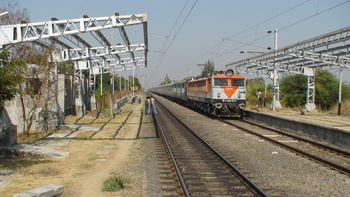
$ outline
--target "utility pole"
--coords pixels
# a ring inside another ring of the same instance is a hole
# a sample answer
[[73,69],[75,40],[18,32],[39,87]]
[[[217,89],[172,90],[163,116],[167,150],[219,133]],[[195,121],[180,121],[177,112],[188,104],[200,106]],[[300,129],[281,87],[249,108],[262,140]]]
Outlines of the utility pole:
[[133,67],[133,75],[132,88],[132,99],[134,97],[134,93],[135,83],[135,67]]
[[339,86],[338,101],[338,115],[341,115],[341,105],[342,95],[341,97],[342,91],[342,79],[343,77],[342,72],[344,68],[344,65],[341,63],[340,58],[338,55],[339,72]]
[[[281,108],[281,105],[279,99],[279,91],[278,74],[276,60],[276,58],[274,58],[274,62],[273,79],[273,95],[272,110],[275,110],[277,108]],[[276,51],[278,47],[278,31],[279,30],[275,29],[274,34],[274,50]]]

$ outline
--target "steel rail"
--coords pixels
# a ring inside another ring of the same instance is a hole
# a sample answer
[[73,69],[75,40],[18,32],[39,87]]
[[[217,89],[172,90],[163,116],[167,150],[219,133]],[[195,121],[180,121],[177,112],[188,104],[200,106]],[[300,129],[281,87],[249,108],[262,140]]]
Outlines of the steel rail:
[[255,135],[261,138],[271,142],[280,146],[281,147],[288,149],[296,153],[304,156],[308,158],[326,165],[333,169],[345,174],[350,175],[350,169],[344,167],[339,165],[323,159],[293,147],[285,144],[276,140],[270,138],[265,136],[249,130],[245,128],[232,123],[225,120],[219,119],[217,119],[225,123],[239,128],[245,131]]
[[186,184],[183,178],[180,170],[176,162],[174,155],[173,155],[171,147],[170,148],[169,143],[164,133],[164,131],[157,116],[158,115],[153,114],[153,118],[156,125],[156,130],[158,127],[158,133],[160,133],[162,137],[162,139],[167,149],[167,151],[170,157],[174,167],[179,180],[183,191],[185,196],[188,197],[192,196],[190,195],[187,186],[186,188]]
[[220,159],[232,170],[240,177],[240,179],[244,181],[244,183],[248,184],[253,191],[260,196],[265,197],[269,196],[258,186],[245,175],[236,167],[230,162],[222,155],[211,146],[193,130],[187,126],[184,122],[169,109],[163,105],[159,102],[158,103],[180,122],[185,127],[199,140],[211,151]]

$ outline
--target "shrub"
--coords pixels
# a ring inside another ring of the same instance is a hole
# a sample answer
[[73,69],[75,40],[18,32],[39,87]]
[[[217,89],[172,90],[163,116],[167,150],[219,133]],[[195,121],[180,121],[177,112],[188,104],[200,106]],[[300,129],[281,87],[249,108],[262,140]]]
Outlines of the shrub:
[[107,192],[114,192],[118,191],[122,189],[124,189],[124,187],[125,187],[123,182],[119,177],[113,176],[114,177],[110,177],[104,181],[103,186],[103,187],[102,191]]

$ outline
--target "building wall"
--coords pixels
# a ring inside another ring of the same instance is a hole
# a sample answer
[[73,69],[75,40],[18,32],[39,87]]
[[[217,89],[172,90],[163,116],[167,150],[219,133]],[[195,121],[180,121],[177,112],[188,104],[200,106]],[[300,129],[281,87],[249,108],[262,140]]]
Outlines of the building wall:
[[[83,89],[81,92],[80,89],[79,80],[75,80],[73,76],[63,74],[59,74],[57,78],[51,76],[51,81],[50,81],[41,87],[42,92],[41,96],[37,95],[33,97],[27,95],[23,95],[23,100],[27,118],[34,114],[35,118],[32,122],[31,130],[40,131],[52,130],[59,127],[63,122],[65,116],[71,114],[76,115],[77,111],[76,108],[80,109],[83,104],[85,109],[91,107],[86,107],[89,103],[91,94],[88,90],[88,79],[83,78]],[[12,124],[17,126],[17,134],[23,133],[25,126],[23,115],[23,109],[20,97],[18,95],[14,100],[5,102],[5,108],[9,120]],[[81,101],[77,104],[77,100]],[[38,104],[37,108],[34,104]]]

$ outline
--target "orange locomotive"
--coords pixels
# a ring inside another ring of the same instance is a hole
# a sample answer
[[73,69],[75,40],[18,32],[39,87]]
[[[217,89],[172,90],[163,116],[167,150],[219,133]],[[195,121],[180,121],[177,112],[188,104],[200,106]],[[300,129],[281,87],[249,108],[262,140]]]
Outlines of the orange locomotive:
[[150,91],[167,97],[173,100],[180,101],[188,106],[205,112],[218,117],[242,117],[246,104],[246,93],[245,78],[233,72],[233,70],[228,70],[224,72],[217,73],[209,77],[207,77],[182,81],[150,89]]

